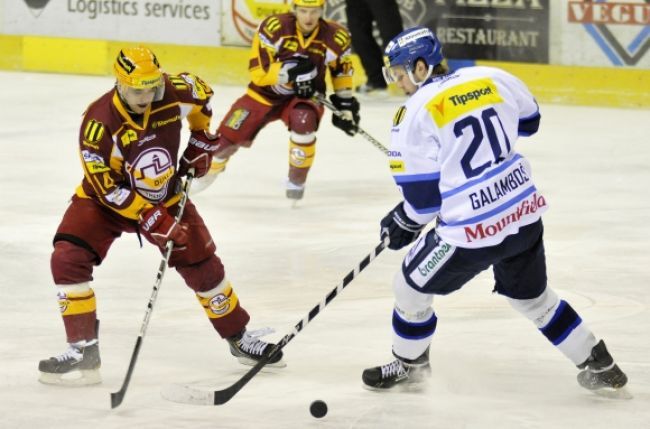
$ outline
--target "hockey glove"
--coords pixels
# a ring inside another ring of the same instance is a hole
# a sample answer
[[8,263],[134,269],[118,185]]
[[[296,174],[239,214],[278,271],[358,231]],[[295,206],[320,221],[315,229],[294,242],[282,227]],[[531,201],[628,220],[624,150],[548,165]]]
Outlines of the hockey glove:
[[159,205],[151,208],[143,212],[140,217],[140,226],[144,235],[160,247],[165,247],[168,241],[172,240],[175,246],[183,247],[187,243],[188,239],[187,230],[187,226],[183,224],[177,223],[173,216],[170,215],[164,206]]
[[317,76],[317,69],[314,63],[307,57],[297,57],[287,61],[283,65],[280,73],[282,81],[283,72],[286,76],[286,81],[292,83],[297,97],[302,98],[311,98],[315,92],[315,80]]
[[330,100],[341,113],[341,115],[333,114],[332,117],[332,122],[334,126],[342,130],[348,135],[353,136],[356,134],[358,125],[360,120],[359,109],[360,111],[360,105],[358,101],[355,97],[351,97],[347,98],[341,97],[336,94],[330,94]]
[[380,236],[382,240],[387,236],[390,240],[388,246],[391,250],[396,250],[400,249],[416,240],[426,225],[418,224],[410,219],[406,214],[403,207],[404,202],[400,202],[397,206],[388,213],[380,222],[381,228]]
[[189,169],[194,168],[194,176],[198,178],[204,176],[209,171],[214,153],[218,147],[216,137],[205,131],[192,131],[187,147],[183,153],[180,161],[179,172],[181,176],[187,175]]

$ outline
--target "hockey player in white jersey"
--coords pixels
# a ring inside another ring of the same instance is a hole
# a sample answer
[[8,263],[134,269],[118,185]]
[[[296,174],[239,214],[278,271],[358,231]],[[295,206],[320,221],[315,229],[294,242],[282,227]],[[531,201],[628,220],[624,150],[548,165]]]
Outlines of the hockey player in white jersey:
[[[505,297],[513,308],[532,321],[543,335],[581,370],[577,377],[580,385],[590,390],[619,389],[627,383],[627,377],[614,362],[603,341],[596,338],[572,307],[547,286],[541,214],[547,209],[546,199],[535,186],[528,161],[514,150],[519,136],[530,136],[537,131],[540,120],[538,105],[526,86],[516,77],[499,69],[488,67],[467,67],[449,74],[438,38],[426,27],[414,27],[396,36],[386,47],[384,74],[389,83],[393,82],[410,97],[396,112],[391,129],[390,168],[404,199],[381,220],[381,237],[389,237],[388,248],[399,249],[414,242],[394,280],[395,307],[392,316],[394,362],[365,370],[361,379],[370,388],[385,389],[400,384],[419,383],[430,373],[429,346],[438,321],[432,305],[434,295],[444,295],[456,291],[476,275],[492,266],[495,280],[495,291]],[[420,238],[420,232],[435,219],[438,225]]]

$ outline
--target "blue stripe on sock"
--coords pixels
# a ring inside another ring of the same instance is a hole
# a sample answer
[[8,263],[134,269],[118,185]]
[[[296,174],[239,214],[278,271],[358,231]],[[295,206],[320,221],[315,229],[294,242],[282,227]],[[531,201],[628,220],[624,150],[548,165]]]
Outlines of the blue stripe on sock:
[[437,320],[435,313],[426,321],[418,323],[409,322],[401,318],[395,310],[393,313],[392,324],[394,332],[401,337],[407,339],[418,340],[432,336],[436,328]]
[[544,336],[556,346],[563,342],[568,336],[582,321],[578,314],[575,311],[566,301],[562,300],[550,322],[540,330]]

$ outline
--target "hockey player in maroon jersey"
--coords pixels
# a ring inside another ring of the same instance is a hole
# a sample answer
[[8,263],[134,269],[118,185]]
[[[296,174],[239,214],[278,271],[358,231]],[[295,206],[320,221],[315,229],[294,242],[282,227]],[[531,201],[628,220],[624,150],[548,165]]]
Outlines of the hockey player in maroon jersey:
[[[84,176],[54,236],[51,268],[69,346],[63,354],[40,362],[41,382],[56,384],[89,384],[101,382],[99,370],[100,363],[95,296],[91,284],[94,266],[101,264],[114,240],[124,232],[135,233],[164,250],[167,240],[173,240],[174,246],[169,262],[194,292],[218,334],[228,340],[232,354],[245,363],[254,363],[271,347],[246,329],[249,318],[227,278],[221,261],[215,253],[216,247],[195,206],[188,200],[179,223],[174,220],[181,194],[181,177],[193,168],[195,177],[206,175],[217,143],[208,131],[212,114],[209,103],[213,90],[198,77],[189,73],[170,75],[163,73],[154,54],[147,47],[122,48],[114,64],[116,86],[92,103],[84,114],[79,136],[79,150]],[[185,117],[192,133],[187,146],[179,160],[182,121]],[[282,356],[273,356],[272,362],[277,364]]]
[[262,21],[253,39],[249,65],[251,81],[245,94],[234,103],[220,125],[217,134],[218,146],[208,175],[199,181],[195,189],[204,189],[223,171],[229,158],[241,147],[249,147],[260,130],[270,122],[281,119],[289,129],[289,169],[286,192],[288,198],[298,200],[303,197],[306,178],[315,156],[316,133],[323,113],[323,107],[311,100],[315,92],[325,93],[326,87],[325,76],[328,68],[331,75],[334,92],[330,99],[344,115],[332,117],[333,124],[350,135],[354,135],[359,121],[359,104],[352,94],[352,80],[353,70],[350,57],[350,35],[346,29],[336,23],[322,19],[325,0],[293,0],[293,12],[270,16]]

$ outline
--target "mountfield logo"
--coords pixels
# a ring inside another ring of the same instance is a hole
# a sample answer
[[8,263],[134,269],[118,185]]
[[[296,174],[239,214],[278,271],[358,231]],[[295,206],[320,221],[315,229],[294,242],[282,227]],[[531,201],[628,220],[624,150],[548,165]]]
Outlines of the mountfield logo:
[[28,7],[31,13],[36,17],[38,17],[42,12],[46,6],[49,2],[49,0],[24,0],[25,3]]
[[466,238],[467,243],[477,240],[481,240],[496,235],[505,229],[509,224],[518,222],[522,217],[533,214],[543,207],[545,207],[547,204],[543,196],[534,193],[530,198],[523,201],[509,213],[494,223],[490,224],[479,223],[472,227],[464,227]]
[[[642,59],[650,48],[650,4],[650,0],[624,1],[601,1],[597,2],[570,0],[568,4],[567,18],[570,23],[581,23],[614,65],[635,65]],[[633,39],[624,43],[619,40],[615,34],[622,26],[628,31],[632,28],[638,27],[639,31]]]

